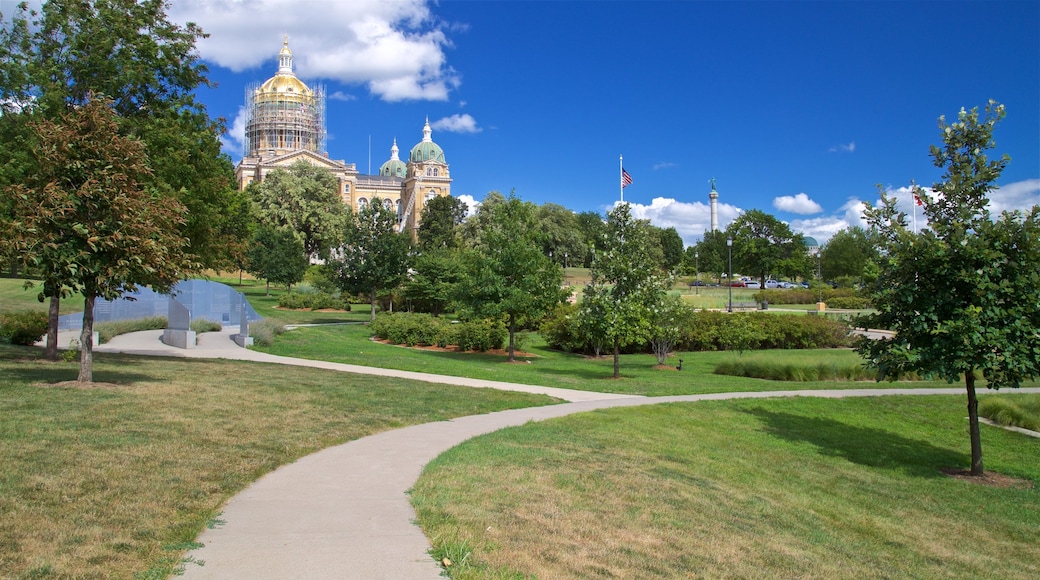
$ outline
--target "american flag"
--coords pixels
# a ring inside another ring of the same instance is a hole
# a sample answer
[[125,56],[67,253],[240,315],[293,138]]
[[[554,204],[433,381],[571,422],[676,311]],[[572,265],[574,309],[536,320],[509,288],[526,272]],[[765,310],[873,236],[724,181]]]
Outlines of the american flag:
[[915,193],[913,193],[913,198],[917,205],[919,206],[923,206],[923,203],[920,197]]
[[630,174],[622,167],[621,174],[621,178],[622,188],[626,187],[632,183],[632,178]]

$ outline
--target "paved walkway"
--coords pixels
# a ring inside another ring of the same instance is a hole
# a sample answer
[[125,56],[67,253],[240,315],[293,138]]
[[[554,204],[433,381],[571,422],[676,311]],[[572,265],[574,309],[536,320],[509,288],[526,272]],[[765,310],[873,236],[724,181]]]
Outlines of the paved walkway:
[[[440,579],[440,569],[428,554],[429,542],[413,522],[415,514],[406,496],[427,462],[468,438],[507,427],[601,408],[690,401],[801,396],[832,398],[892,395],[963,394],[963,388],[923,389],[873,389],[731,393],[650,398],[485,381],[273,356],[237,347],[226,332],[201,334],[197,349],[177,350],[160,343],[161,331],[147,331],[118,337],[96,351],[152,355],[245,360],[305,366],[453,384],[548,394],[571,402],[564,404],[491,413],[397,429],[322,450],[269,473],[232,498],[223,509],[221,524],[200,534],[201,548],[190,552],[184,578],[347,579]],[[1019,391],[1040,392],[1036,387]]]

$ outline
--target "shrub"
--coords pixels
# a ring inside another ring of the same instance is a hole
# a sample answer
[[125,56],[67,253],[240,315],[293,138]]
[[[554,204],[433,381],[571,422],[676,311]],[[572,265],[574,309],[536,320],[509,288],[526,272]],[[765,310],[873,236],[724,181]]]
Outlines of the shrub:
[[210,321],[204,318],[200,318],[191,321],[190,325],[190,329],[198,334],[209,332],[217,332],[222,331],[223,327],[221,323]]
[[507,335],[505,327],[500,323],[485,320],[462,322],[453,322],[424,313],[379,313],[370,327],[374,336],[394,344],[401,344],[409,346],[435,346],[445,347],[453,345],[464,351],[471,350],[483,351],[501,348]]
[[308,292],[306,293],[288,293],[279,297],[278,305],[282,308],[289,309],[309,309],[313,310],[330,309],[350,311],[351,307],[348,301],[339,297],[335,297],[323,292]]
[[112,321],[108,321],[94,324],[93,330],[98,333],[98,342],[102,344],[108,342],[116,336],[129,333],[150,330],[158,330],[165,329],[168,323],[166,316],[155,316],[135,319]]
[[561,304],[542,323],[539,329],[542,336],[551,348],[567,352],[588,352],[589,346],[582,336],[577,317],[579,308],[577,304]]
[[264,346],[271,346],[276,336],[283,334],[286,330],[284,324],[280,321],[268,318],[249,324],[249,334],[253,339],[255,345]]
[[720,363],[714,370],[714,374],[746,377],[770,380],[796,382],[821,381],[859,381],[876,380],[876,374],[860,364],[840,365],[825,363],[815,365],[791,364],[769,361],[760,361],[741,359],[735,359]]
[[0,337],[15,345],[31,346],[42,339],[47,334],[47,316],[44,312],[28,310],[0,313]]
[[1015,426],[1035,431],[1040,431],[1040,396],[1016,395],[1012,397],[994,396],[982,398],[979,403],[979,415],[988,418],[1001,425],[1008,426]]

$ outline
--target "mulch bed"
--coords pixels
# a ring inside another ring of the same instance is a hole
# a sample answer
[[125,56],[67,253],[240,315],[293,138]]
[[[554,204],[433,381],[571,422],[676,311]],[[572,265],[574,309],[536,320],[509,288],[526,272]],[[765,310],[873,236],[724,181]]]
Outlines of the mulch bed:
[[971,476],[970,470],[958,468],[945,468],[941,471],[946,475],[964,481],[992,487],[1010,489],[1030,489],[1034,486],[1031,480],[1012,477],[1007,475],[991,471],[984,471],[983,475],[979,476]]

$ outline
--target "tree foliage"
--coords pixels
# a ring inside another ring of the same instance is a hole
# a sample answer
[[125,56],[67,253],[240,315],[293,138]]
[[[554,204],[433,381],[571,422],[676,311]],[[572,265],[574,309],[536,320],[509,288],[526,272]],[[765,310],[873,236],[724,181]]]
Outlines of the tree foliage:
[[[206,35],[194,24],[181,25],[168,21],[164,0],[49,0],[35,13],[20,4],[0,28],[0,109],[4,116],[58,119],[69,109],[83,106],[97,96],[106,96],[120,120],[120,134],[144,142],[150,170],[143,183],[158,194],[173,199],[190,210],[177,228],[189,242],[189,252],[207,266],[225,265],[231,260],[227,250],[241,234],[229,221],[232,203],[226,198],[234,191],[231,161],[220,152],[219,136],[223,131],[223,121],[211,119],[195,95],[199,87],[211,85],[194,44]],[[8,146],[0,150],[0,165],[13,170],[28,145],[22,141],[4,141]]]
[[85,298],[79,381],[92,381],[92,348],[93,306],[97,297],[113,300],[143,284],[161,292],[168,291],[183,275],[198,268],[187,253],[187,241],[178,233],[185,209],[177,202],[158,195],[145,185],[150,182],[144,143],[138,140],[120,136],[116,114],[104,99],[95,99],[65,114],[56,122],[42,119],[32,124],[38,139],[33,177],[29,183],[7,187],[14,203],[11,227],[13,247],[26,263],[38,269],[43,275],[45,292],[57,292],[64,288],[81,292]]
[[985,112],[961,110],[956,121],[938,120],[944,145],[930,148],[935,166],[945,169],[940,182],[933,184],[934,197],[916,189],[930,226],[917,235],[907,227],[906,215],[896,209],[896,201],[882,193],[881,206],[866,208],[867,221],[881,242],[879,277],[870,287],[877,313],[866,322],[873,327],[891,329],[896,335],[889,340],[863,342],[858,348],[881,378],[892,378],[911,371],[940,377],[950,382],[963,380],[967,390],[971,448],[971,474],[982,475],[983,467],[975,388],[977,372],[982,374],[988,388],[1016,387],[1024,380],[1040,376],[1040,205],[1027,214],[1003,212],[995,222],[987,207],[989,194],[1009,160],[1007,156],[991,161],[985,152],[995,146],[992,137],[994,126],[1005,116],[1004,107],[991,101]]
[[348,211],[339,194],[339,185],[334,175],[327,169],[299,161],[286,170],[280,169],[271,172],[260,182],[253,182],[248,189],[254,201],[259,222],[270,226],[288,228],[301,235],[306,255],[324,258],[340,243],[344,225],[348,223]]
[[804,276],[811,270],[811,260],[807,253],[803,235],[793,233],[788,225],[775,217],[760,210],[747,210],[731,223],[726,232],[733,240],[733,267],[736,271],[753,276],[761,281],[763,286],[768,276],[777,275],[787,277]]
[[284,285],[291,291],[292,286],[303,280],[309,264],[303,245],[297,234],[286,228],[273,226],[264,224],[258,227],[250,239],[247,251],[248,272],[268,282],[268,295],[270,282]]
[[377,292],[397,287],[405,278],[409,265],[411,242],[410,233],[397,231],[397,212],[378,198],[373,198],[371,202],[360,209],[358,213],[349,216],[342,234],[343,245],[332,254],[327,263],[331,278],[344,291],[351,294],[366,294],[370,297],[371,319],[375,320],[376,300]]
[[413,258],[411,272],[403,287],[404,297],[410,301],[411,307],[420,312],[429,312],[436,317],[440,315],[450,303],[455,295],[455,288],[464,275],[464,268],[462,262],[462,254],[461,250],[434,249],[420,252]]
[[590,283],[585,287],[581,315],[588,318],[588,331],[603,337],[605,343],[612,347],[614,361],[613,378],[620,378],[619,359],[621,347],[646,341],[652,327],[652,313],[665,293],[666,279],[658,270],[646,265],[657,263],[653,260],[655,245],[651,226],[644,220],[637,220],[632,217],[629,204],[623,203],[615,207],[608,215],[602,243],[603,250],[596,253],[592,266]]
[[460,227],[464,221],[468,212],[468,207],[465,202],[452,196],[437,196],[427,202],[423,209],[417,236],[418,240],[418,245],[421,250],[448,249],[453,249],[461,246]]
[[515,334],[526,324],[537,320],[552,311],[568,294],[562,289],[563,275],[562,268],[543,253],[535,206],[512,195],[494,204],[484,204],[478,212],[479,220],[482,225],[481,235],[474,248],[465,257],[466,274],[457,286],[457,301],[476,318],[504,319],[509,334],[508,361],[515,361]]
[[662,258],[660,264],[661,269],[671,272],[678,270],[683,261],[684,255],[684,242],[674,227],[666,228],[655,228],[655,234],[657,245],[661,248]]
[[542,233],[542,247],[543,253],[562,266],[566,267],[575,264],[583,264],[588,251],[588,247],[578,228],[577,214],[561,205],[551,203],[547,203],[537,208],[537,227]]
[[868,264],[875,264],[878,257],[877,244],[868,231],[861,227],[853,226],[836,232],[828,242],[821,249],[820,264],[823,280],[833,280],[846,277],[862,281],[868,268]]

